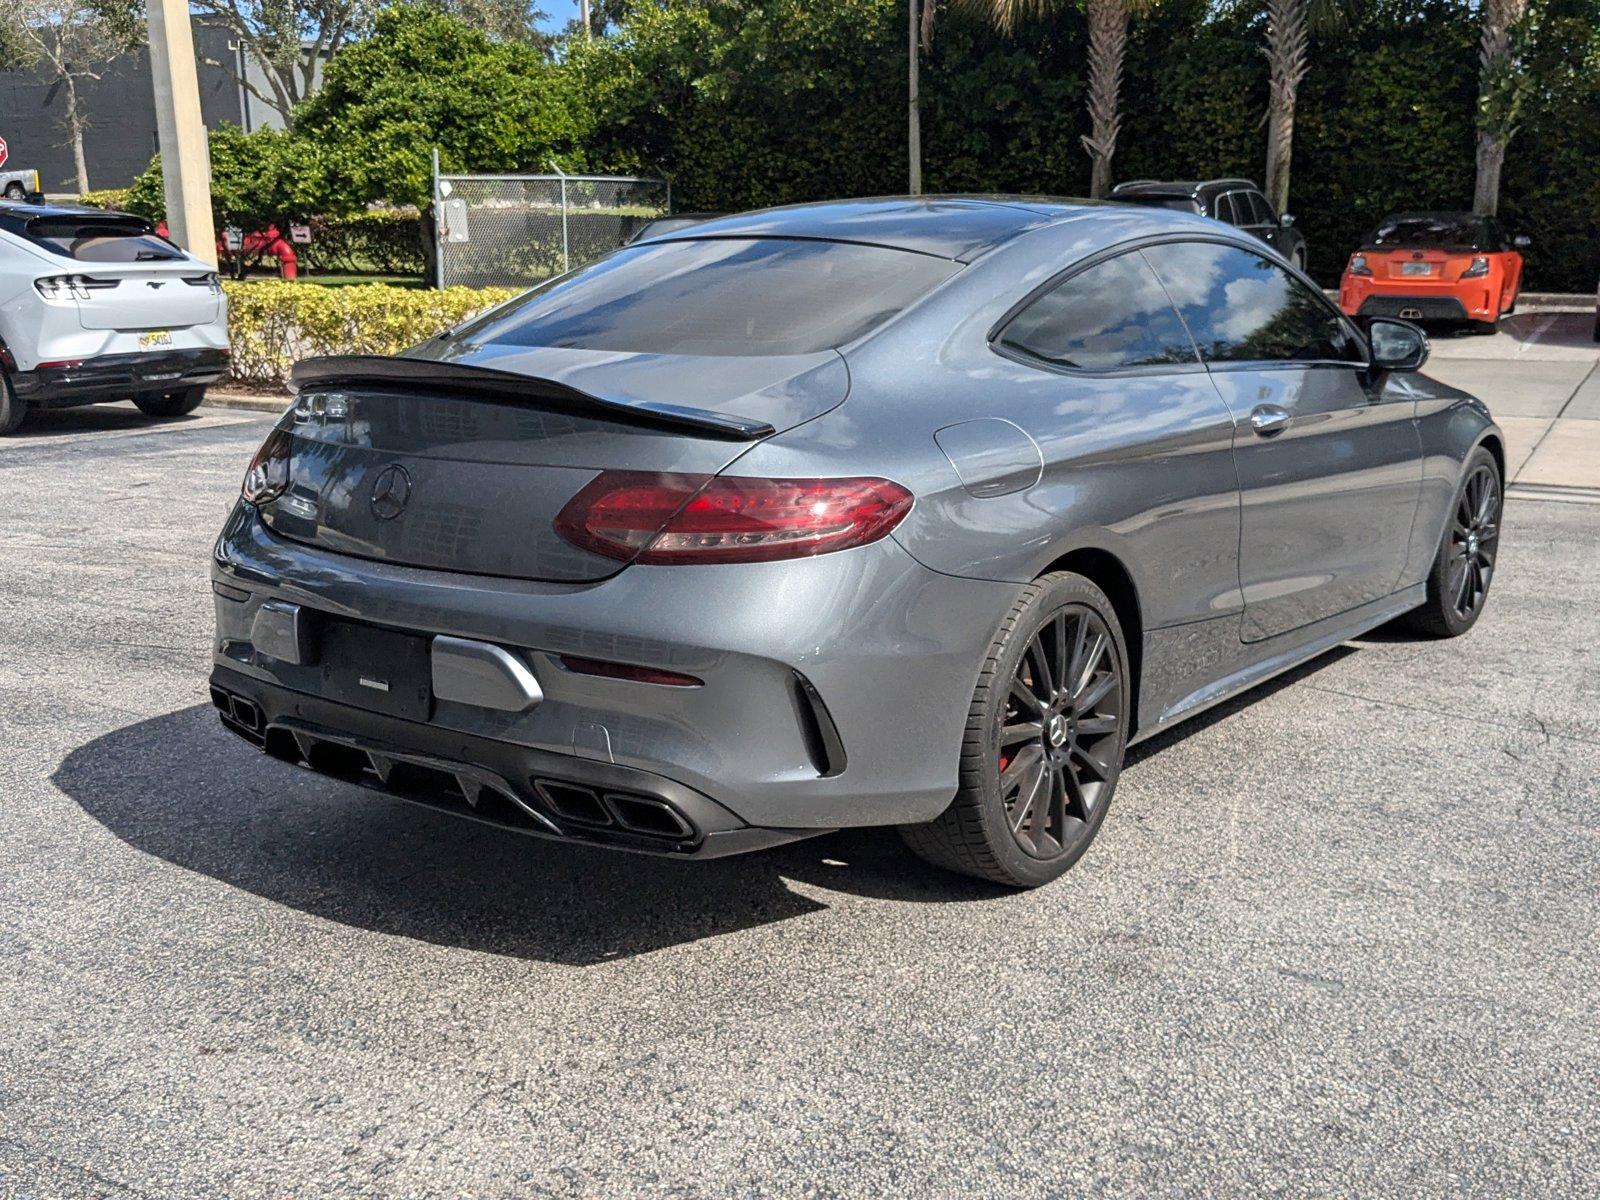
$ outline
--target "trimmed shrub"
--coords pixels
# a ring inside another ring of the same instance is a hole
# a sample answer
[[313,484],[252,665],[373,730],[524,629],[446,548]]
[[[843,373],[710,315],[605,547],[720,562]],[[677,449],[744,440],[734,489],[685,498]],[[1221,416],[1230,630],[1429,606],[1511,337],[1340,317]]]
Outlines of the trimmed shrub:
[[301,263],[314,270],[355,273],[370,272],[423,276],[426,260],[425,235],[420,216],[416,211],[388,209],[363,212],[341,217],[314,217],[310,220],[312,243],[298,248]]
[[479,312],[514,297],[520,290],[508,288],[415,290],[375,284],[335,288],[279,281],[224,281],[228,300],[233,379],[246,383],[268,385],[283,384],[293,363],[306,357],[336,354],[392,354],[421,342]]
[[126,211],[129,200],[130,190],[126,188],[94,190],[78,196],[78,203],[86,206],[117,211]]

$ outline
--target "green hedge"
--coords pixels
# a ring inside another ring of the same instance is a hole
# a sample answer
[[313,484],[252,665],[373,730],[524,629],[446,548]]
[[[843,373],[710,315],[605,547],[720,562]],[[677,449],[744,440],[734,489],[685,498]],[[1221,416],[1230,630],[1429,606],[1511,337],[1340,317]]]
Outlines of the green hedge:
[[130,189],[119,188],[117,189],[105,189],[88,192],[79,196],[78,202],[84,205],[108,210],[125,211],[129,201]]
[[330,271],[352,273],[378,273],[423,276],[426,260],[425,232],[419,215],[415,210],[371,210],[340,218],[313,217],[310,222],[313,240],[307,245],[296,247],[300,262],[313,271]]
[[336,354],[394,354],[519,293],[511,288],[420,290],[375,284],[334,288],[278,281],[224,281],[228,302],[232,377],[241,382],[264,385],[282,384],[294,362],[310,356]]

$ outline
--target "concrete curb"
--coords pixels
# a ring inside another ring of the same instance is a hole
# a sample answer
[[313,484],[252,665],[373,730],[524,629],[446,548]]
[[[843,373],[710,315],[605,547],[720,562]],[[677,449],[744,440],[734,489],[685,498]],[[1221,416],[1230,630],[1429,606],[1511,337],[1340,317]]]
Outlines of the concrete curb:
[[258,412],[262,413],[281,414],[287,407],[290,399],[287,392],[280,396],[253,392],[211,389],[207,392],[204,402],[204,407]]

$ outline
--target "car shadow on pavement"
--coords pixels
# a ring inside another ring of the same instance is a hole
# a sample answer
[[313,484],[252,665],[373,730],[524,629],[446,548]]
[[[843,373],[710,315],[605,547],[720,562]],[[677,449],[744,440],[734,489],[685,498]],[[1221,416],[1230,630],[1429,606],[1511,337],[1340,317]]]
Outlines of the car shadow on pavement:
[[10,436],[11,440],[78,434],[115,432],[127,429],[155,429],[189,424],[203,419],[204,412],[169,418],[152,418],[128,402],[118,402],[77,406],[59,409],[35,409],[30,411],[20,428]]
[[[1150,757],[1191,737],[1282,690],[1292,686],[1357,652],[1357,646],[1342,644],[1172,727],[1130,747],[1127,752],[1124,769],[1131,769]],[[1373,640],[1373,633],[1363,634],[1363,640]]]
[[829,906],[788,886],[789,879],[834,892],[909,902],[976,900],[1008,894],[1004,889],[938,871],[911,857],[891,830],[845,831],[750,855],[703,862],[684,862],[543,841],[431,811],[268,759],[223,730],[209,705],[197,705],[112,731],[71,752],[51,777],[58,788],[119,839],[145,853],[267,899],[342,924],[449,946],[570,965],[606,962],[815,913]]

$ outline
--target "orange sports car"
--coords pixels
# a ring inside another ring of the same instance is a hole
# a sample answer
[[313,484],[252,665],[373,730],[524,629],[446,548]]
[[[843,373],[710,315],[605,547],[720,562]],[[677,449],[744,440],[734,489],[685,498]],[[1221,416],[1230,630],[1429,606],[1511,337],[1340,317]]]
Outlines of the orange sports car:
[[1493,333],[1501,316],[1514,311],[1524,272],[1521,250],[1529,244],[1527,237],[1506,238],[1496,218],[1458,212],[1407,212],[1388,215],[1351,257],[1341,279],[1339,303],[1344,312],[1353,316],[1388,316],[1418,320],[1469,321],[1480,332]]

